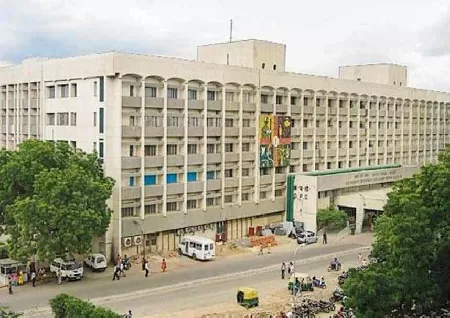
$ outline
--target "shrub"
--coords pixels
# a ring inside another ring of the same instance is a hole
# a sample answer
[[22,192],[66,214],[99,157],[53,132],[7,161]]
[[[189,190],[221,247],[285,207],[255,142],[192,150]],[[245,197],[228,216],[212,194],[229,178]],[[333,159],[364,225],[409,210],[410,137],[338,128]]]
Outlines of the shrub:
[[346,227],[347,223],[347,216],[345,212],[332,207],[326,209],[320,209],[317,214],[317,229],[321,229],[326,227],[329,230],[340,230]]
[[123,316],[118,314],[117,314],[110,310],[100,307],[96,307],[91,303],[66,294],[60,294],[54,298],[49,301],[51,307],[55,318],[89,318],[93,317],[104,318],[119,318]]

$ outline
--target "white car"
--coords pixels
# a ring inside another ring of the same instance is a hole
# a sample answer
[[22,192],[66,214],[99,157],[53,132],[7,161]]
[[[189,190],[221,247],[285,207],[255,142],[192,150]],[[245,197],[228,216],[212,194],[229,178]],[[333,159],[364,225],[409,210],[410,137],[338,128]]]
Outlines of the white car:
[[106,259],[104,255],[100,253],[93,253],[88,255],[88,256],[85,260],[85,265],[90,268],[94,271],[105,271],[105,270],[107,266]]
[[307,232],[300,233],[297,237],[297,243],[300,244],[308,244],[317,243],[318,239],[314,232],[310,231],[305,231]]
[[68,261],[63,260],[62,258],[57,258],[51,262],[50,267],[50,271],[56,274],[57,274],[59,269],[61,272],[61,276],[63,279],[72,280],[81,280],[82,277],[84,272],[82,264],[79,264],[72,260]]

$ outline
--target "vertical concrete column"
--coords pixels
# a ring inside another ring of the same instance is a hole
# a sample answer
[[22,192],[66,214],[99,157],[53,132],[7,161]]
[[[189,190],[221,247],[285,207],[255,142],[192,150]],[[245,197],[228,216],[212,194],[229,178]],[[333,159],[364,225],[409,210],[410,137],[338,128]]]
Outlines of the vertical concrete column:
[[[26,120],[28,129],[26,133],[27,133],[27,139],[30,139],[31,135],[31,126],[30,128],[31,120],[31,99],[31,84],[29,81],[28,86],[28,95],[27,99],[28,107],[28,111]],[[43,130],[44,128],[45,122],[43,119]]]
[[360,151],[361,131],[360,125],[361,121],[361,106],[360,108],[361,99],[359,95],[356,103],[357,110],[358,112],[356,124],[357,133],[356,148],[357,146],[356,157],[357,165],[359,168],[360,155]]
[[163,200],[162,213],[165,218],[167,215],[167,162],[168,164],[167,157],[167,139],[168,135],[167,118],[168,98],[167,94],[168,86],[167,80],[164,81],[163,94],[163,149],[162,153],[163,157],[163,178],[162,182],[163,188]]
[[346,167],[344,168],[348,168],[349,167],[350,153],[349,143],[350,139],[350,122],[352,117],[351,116],[351,110],[350,106],[351,102],[351,95],[349,95],[346,105],[347,107],[347,116],[346,127],[347,131],[346,146],[347,151],[346,158]]
[[257,146],[255,153],[255,165],[254,172],[255,180],[254,197],[254,201],[257,205],[260,201],[259,197],[260,189],[260,132],[259,121],[261,113],[261,91],[260,78],[261,72],[259,69],[258,74],[258,81],[259,85],[256,89],[256,109],[255,113],[256,119],[255,118],[256,130],[256,138],[255,143]]
[[5,146],[7,150],[10,150],[9,143],[10,126],[10,122],[9,118],[10,114],[9,107],[9,100],[10,96],[9,91],[9,86],[7,83],[6,88],[6,98],[5,102],[6,110],[6,116],[5,129],[6,135]]
[[335,168],[338,168],[339,160],[339,146],[340,136],[339,132],[340,110],[340,98],[338,93],[337,98],[337,103],[335,128],[336,140],[335,144],[336,148],[335,155],[336,153],[335,162]]
[[[276,168],[275,166],[271,169],[272,171],[272,178],[271,197],[272,201],[275,201],[275,176]],[[273,97],[273,115],[276,116],[277,114],[277,104],[276,102],[277,90],[278,89],[274,88]]]
[[[243,156],[242,152],[243,134],[243,95],[244,91],[242,87],[241,86],[239,93],[239,152],[238,150],[239,158],[239,168],[238,174],[239,178],[238,179],[239,183],[238,188],[238,202],[239,206],[242,206],[242,170]],[[256,148],[255,151],[256,153]]]
[[438,103],[437,112],[437,124],[436,131],[437,129],[436,139],[437,145],[436,149],[435,160],[437,160],[440,148],[441,131],[440,124],[441,117],[440,112],[441,112],[440,107],[441,109],[441,103]]
[[[141,201],[140,216],[141,220],[144,220],[145,214],[145,156],[145,119],[146,115],[145,106],[145,77],[141,82],[140,92],[141,102],[140,118],[141,132],[140,140],[141,148],[141,152],[140,156],[141,166],[140,172],[141,176]],[[145,244],[145,242],[142,243]]]
[[202,91],[200,95],[203,96],[203,101],[204,105],[203,112],[203,138],[204,143],[203,156],[203,181],[204,183],[203,188],[203,192],[202,207],[205,212],[207,207],[206,201],[207,203],[207,142],[208,144],[207,123],[208,114],[207,107],[208,102],[207,99],[207,84],[203,84],[200,89],[202,90]]
[[[404,133],[404,115],[403,111],[405,103],[405,102],[403,99],[402,102],[400,106],[400,113],[401,115],[400,120],[401,118],[400,127],[401,131],[400,142],[401,143],[400,147],[401,149],[400,162],[402,165],[406,164],[404,157],[404,151],[405,147],[404,142],[405,142]],[[396,146],[394,144],[394,152],[395,150]],[[397,109],[396,112],[395,116],[397,115]],[[395,120],[397,121],[397,117],[394,118],[396,118]]]
[[[433,137],[433,132],[435,128],[434,121],[435,116],[434,113],[434,103],[432,103],[431,106],[431,113],[430,134],[431,138],[428,140],[430,144],[429,162],[433,163],[434,161],[433,151],[434,152],[433,146],[433,142],[434,138]],[[428,138],[428,133],[427,135],[427,140]]]
[[[423,148],[424,146],[423,152],[423,156],[422,160],[424,165],[427,161],[426,162],[427,156],[427,132],[428,126],[427,122],[428,118],[428,102],[425,102],[424,122],[423,131],[423,139],[424,143]],[[420,119],[419,117],[419,121],[420,123]]]
[[189,137],[188,128],[189,130],[188,123],[188,117],[189,113],[188,106],[188,92],[189,86],[187,82],[186,82],[184,86],[184,119],[183,117],[184,125],[184,174],[185,178],[184,183],[184,193],[183,200],[184,214],[187,214],[187,210],[188,182],[188,155],[189,157],[188,151]]
[[327,169],[328,161],[328,141],[329,133],[328,129],[329,111],[329,95],[328,91],[325,95],[325,101],[324,105],[325,109],[325,126],[324,131],[325,129],[324,148],[324,153],[323,157],[325,166],[325,169]]
[[[364,217],[364,205],[362,201],[358,203],[356,209],[356,225],[355,232],[356,234],[360,234],[362,232],[362,228]],[[363,197],[362,200],[364,200]]]
[[417,148],[416,155],[417,153],[416,160],[416,164],[419,165],[420,163],[420,149],[421,131],[420,119],[421,111],[420,109],[421,105],[421,101],[418,101],[417,112],[417,127],[416,131],[417,141]]
[[304,138],[304,124],[303,122],[305,118],[304,115],[305,114],[304,109],[304,91],[302,91],[299,97],[300,99],[301,114],[300,129],[300,147],[301,151],[300,162],[300,171],[303,172],[304,156],[303,146]]
[[313,110],[314,108],[313,115],[313,124],[312,122],[313,128],[313,164],[312,164],[314,172],[316,169],[316,164],[317,160],[316,155],[318,151],[317,151],[316,147],[317,137],[316,138],[317,132],[316,122],[317,120],[317,94],[315,91],[313,99]]
[[225,179],[226,157],[225,147],[226,143],[226,129],[225,125],[226,119],[226,89],[224,85],[222,88],[222,99],[221,120],[221,130],[222,158],[222,162],[221,167],[222,165],[221,174],[222,181],[221,184],[221,207],[223,210],[225,203],[224,204],[225,191]]

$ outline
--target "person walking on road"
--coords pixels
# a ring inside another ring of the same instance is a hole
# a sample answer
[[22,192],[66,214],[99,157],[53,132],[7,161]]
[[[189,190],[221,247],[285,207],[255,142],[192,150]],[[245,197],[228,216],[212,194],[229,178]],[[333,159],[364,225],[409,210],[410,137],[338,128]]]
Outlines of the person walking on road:
[[145,261],[145,266],[144,264],[145,272],[145,277],[148,277],[149,271],[149,266],[148,261]]
[[34,270],[31,274],[31,276],[32,286],[35,287],[36,281],[36,273]]
[[325,244],[326,246],[327,242],[327,234],[326,230],[324,230],[323,235],[323,244]]
[[120,275],[121,273],[122,277],[126,277],[124,269],[124,262],[121,262],[119,265],[120,271]]
[[120,280],[120,275],[119,277],[120,269],[120,268],[118,264],[116,264],[116,266],[114,268],[113,281],[117,279],[118,280]]
[[268,246],[268,254],[271,254],[271,244],[269,241]]
[[58,269],[57,274],[57,279],[58,285],[61,285],[62,279],[62,274],[60,269]]
[[264,244],[260,243],[259,251],[258,255],[263,255],[263,245]]
[[363,264],[363,257],[361,253],[359,253],[358,256],[358,264],[360,268]]
[[285,279],[285,275],[286,265],[284,261],[281,265],[281,279]]
[[8,290],[10,295],[14,294],[13,293],[13,284],[11,276],[9,276],[8,279]]
[[167,267],[167,263],[165,259],[163,259],[161,263],[161,271],[164,272],[166,271]]
[[130,309],[129,311],[125,316],[125,318],[132,318],[132,312]]

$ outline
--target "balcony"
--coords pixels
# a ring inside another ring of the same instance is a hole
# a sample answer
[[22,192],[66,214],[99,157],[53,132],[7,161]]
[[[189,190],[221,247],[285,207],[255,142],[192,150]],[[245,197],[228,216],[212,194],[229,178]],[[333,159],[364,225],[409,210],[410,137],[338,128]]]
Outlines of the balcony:
[[376,117],[377,115],[377,110],[375,109],[370,109],[369,111],[369,115],[373,117]]
[[162,156],[148,156],[150,157],[145,157],[145,168],[153,168],[162,167],[164,164],[164,157]]
[[301,107],[297,105],[291,105],[291,114],[301,114]]
[[242,130],[242,135],[245,136],[255,136],[256,132],[255,129],[256,131],[255,127],[243,127]]
[[239,153],[235,152],[237,153],[226,153],[225,156],[225,160],[227,163],[232,162],[238,162],[239,160]]
[[397,135],[401,135],[402,133],[402,129],[395,129],[395,134]]
[[292,127],[291,130],[291,136],[300,136],[301,134],[301,128],[299,127]]
[[255,159],[255,153],[253,152],[242,152],[242,161],[254,161]]
[[273,105],[271,104],[265,103],[261,103],[261,112],[264,113],[272,113],[273,111]]
[[385,134],[385,130],[383,128],[379,128],[381,129],[378,129],[378,134],[379,136],[383,136]]
[[235,188],[239,186],[239,179],[237,178],[226,178],[225,181],[225,187],[227,188],[231,187]]
[[272,175],[262,175],[264,176],[260,176],[260,183],[261,185],[266,184],[271,184],[272,182]]
[[139,157],[122,157],[122,169],[137,169],[141,168],[141,158]]
[[207,154],[207,162],[208,164],[221,163],[222,161],[222,153],[209,153],[211,154]]
[[322,107],[316,107],[316,115],[325,115],[326,111],[326,107],[320,106]]
[[349,134],[352,136],[356,136],[358,133],[359,129],[357,128],[349,128]]
[[358,148],[349,148],[349,155],[353,156],[357,155],[358,151]]
[[316,128],[316,135],[322,136],[325,135],[326,129],[327,128]]
[[180,155],[171,155],[167,156],[167,166],[175,166],[179,167],[184,166],[184,156]]
[[185,105],[185,100],[183,99],[168,99],[167,102],[167,107],[170,109],[184,109]]
[[222,128],[220,127],[207,127],[207,133],[208,137],[218,137],[222,135]]
[[275,182],[278,183],[284,183],[286,180],[286,174],[282,173],[284,174],[276,174],[275,177]]
[[394,115],[394,111],[392,110],[388,110],[388,117],[393,117]]
[[288,112],[288,106],[286,105],[276,105],[276,112],[279,113],[284,114]]
[[300,159],[301,157],[301,150],[291,150],[291,159]]
[[146,97],[145,100],[145,106],[149,108],[155,108],[160,109],[164,107],[164,99],[162,98],[158,98]]
[[201,137],[203,136],[204,128],[202,127],[189,127],[188,130],[188,136],[195,137]]
[[151,186],[145,186],[145,190],[144,188],[145,193],[145,197],[163,196],[163,185],[153,185]]
[[337,113],[337,109],[334,107],[329,107],[328,112],[329,115],[336,115]]
[[249,112],[255,112],[256,110],[256,104],[254,103],[244,103],[243,106],[243,110]]
[[226,136],[235,136],[235,137],[239,136],[239,127],[227,127],[226,126],[225,131]]
[[222,109],[222,101],[220,100],[208,100],[207,103],[207,110],[216,111],[221,111]]
[[28,99],[22,99],[21,103],[22,107],[22,108],[26,109],[30,108],[29,107]]
[[163,137],[164,132],[164,128],[162,127],[154,127],[146,126],[145,129],[145,137]]
[[167,195],[171,195],[184,194],[184,184],[182,183],[173,183],[171,184],[167,184]]
[[348,131],[348,129],[346,128],[339,128],[339,134],[340,136],[344,136],[347,135]]
[[347,148],[339,148],[338,151],[338,156],[347,156]]
[[215,179],[213,180],[207,180],[207,191],[221,190],[221,179]]
[[359,114],[359,109],[357,108],[350,108],[350,115],[353,116],[358,116]]
[[122,200],[130,200],[137,199],[141,197],[141,187],[125,187],[123,185],[121,190],[122,192]]
[[363,116],[367,116],[368,110],[366,109],[360,109],[360,115]]
[[191,154],[193,155],[188,155],[188,165],[202,165],[203,163],[203,158],[204,158],[203,154]]
[[399,118],[402,117],[403,113],[402,115],[403,112],[400,110],[399,110],[395,112],[395,117]]
[[239,111],[240,107],[240,103],[238,102],[230,101],[226,101],[226,110],[229,111]]
[[311,106],[304,106],[303,109],[303,113],[306,114],[313,114],[314,112],[314,108]]
[[141,99],[140,97],[122,96],[122,105],[123,107],[127,107],[140,108],[141,106]]
[[204,181],[196,181],[194,182],[188,182],[187,187],[187,192],[190,193],[203,192]]
[[403,113],[403,117],[405,118],[409,118],[410,116],[410,111],[408,110],[404,110]]
[[303,128],[303,135],[306,136],[312,136],[314,133],[314,128]]
[[188,109],[193,110],[203,110],[204,108],[204,101],[202,100],[195,100],[189,99],[188,102]]
[[303,150],[303,157],[306,158],[312,158],[314,155],[314,150]]
[[122,137],[126,137],[139,138],[141,137],[141,127],[139,126],[122,126]]
[[184,127],[167,127],[167,136],[170,137],[183,137],[184,135]]
[[253,186],[255,184],[255,180],[253,176],[249,177],[242,177],[242,186],[244,187],[249,186]]

